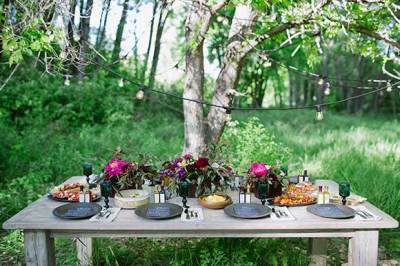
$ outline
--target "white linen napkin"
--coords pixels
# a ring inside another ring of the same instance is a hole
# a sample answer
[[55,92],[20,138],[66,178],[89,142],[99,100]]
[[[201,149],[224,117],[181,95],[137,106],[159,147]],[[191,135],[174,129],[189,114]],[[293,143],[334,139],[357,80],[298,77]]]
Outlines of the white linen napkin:
[[366,218],[363,217],[357,214],[356,214],[354,218],[355,220],[366,221],[375,221],[380,220],[383,218],[377,215],[376,215],[370,211],[364,206],[349,206],[349,207],[354,209],[357,212],[361,211],[361,215],[362,213],[363,215],[362,211],[363,212],[370,215],[364,215]]
[[[271,219],[274,220],[280,220],[278,221],[287,220],[295,220],[294,216],[291,213],[289,209],[290,208],[284,207],[276,207],[272,206],[270,207],[271,209],[273,208],[275,209],[275,213],[273,212],[271,212]],[[278,219],[277,212],[279,212],[279,217]],[[281,213],[286,214],[288,215],[281,215]]]
[[106,211],[109,211],[109,213],[105,213],[105,214],[101,212],[98,214],[94,216],[89,219],[90,222],[102,222],[111,223],[117,216],[121,210],[121,208],[111,207]]
[[[190,219],[187,219],[187,216],[184,209],[181,215],[181,221],[184,222],[189,222],[200,221],[204,220],[204,216],[202,208],[192,207],[191,206],[188,210]],[[191,216],[191,212],[192,210],[194,214],[195,213],[197,212],[198,216],[199,217],[195,217],[195,215]]]

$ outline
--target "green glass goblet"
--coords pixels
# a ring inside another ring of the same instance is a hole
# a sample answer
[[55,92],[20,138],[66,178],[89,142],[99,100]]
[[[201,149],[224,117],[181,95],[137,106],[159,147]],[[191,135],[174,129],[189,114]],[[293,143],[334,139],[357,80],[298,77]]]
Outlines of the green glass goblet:
[[107,210],[109,207],[108,202],[109,204],[109,198],[112,194],[112,185],[110,180],[103,180],[100,185],[101,193],[101,195],[105,198],[104,200],[105,206],[104,206]]
[[93,171],[93,169],[92,165],[88,163],[84,163],[83,166],[83,173],[86,177],[86,182],[87,180],[88,185],[90,185],[89,182],[89,176],[92,175]]
[[346,199],[349,195],[350,197],[350,186],[349,182],[345,181],[339,183],[339,194],[342,198],[342,202],[344,206],[346,203]]

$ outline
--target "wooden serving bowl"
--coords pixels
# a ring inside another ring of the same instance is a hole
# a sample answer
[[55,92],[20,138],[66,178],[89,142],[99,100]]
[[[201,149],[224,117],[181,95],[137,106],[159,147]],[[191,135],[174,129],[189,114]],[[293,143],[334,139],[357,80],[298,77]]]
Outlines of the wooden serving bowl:
[[[205,208],[214,209],[221,209],[228,205],[232,204],[232,200],[231,197],[225,194],[219,193],[212,193],[214,194],[204,195],[200,196],[198,199],[199,204],[203,207]],[[207,201],[206,198],[211,195],[216,195],[224,197],[226,199],[223,201]]]

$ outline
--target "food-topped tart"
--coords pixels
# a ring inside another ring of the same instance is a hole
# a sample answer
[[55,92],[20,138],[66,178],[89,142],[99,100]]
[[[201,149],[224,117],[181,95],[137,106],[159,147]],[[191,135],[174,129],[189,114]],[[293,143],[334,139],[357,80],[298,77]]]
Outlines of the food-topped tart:
[[274,203],[275,205],[288,206],[298,206],[314,204],[316,203],[316,198],[303,193],[293,192],[289,193],[287,193],[281,196],[275,197],[274,199]]
[[[82,184],[78,182],[74,182],[76,183],[63,184],[59,186],[54,187],[50,192],[50,195],[52,199],[62,201],[79,201],[79,198],[80,188]],[[94,189],[91,194],[91,201],[95,201],[99,198],[98,191],[98,190]]]
[[295,184],[291,183],[290,183],[287,188],[287,193],[311,193],[317,190],[315,186],[310,182],[303,182]]

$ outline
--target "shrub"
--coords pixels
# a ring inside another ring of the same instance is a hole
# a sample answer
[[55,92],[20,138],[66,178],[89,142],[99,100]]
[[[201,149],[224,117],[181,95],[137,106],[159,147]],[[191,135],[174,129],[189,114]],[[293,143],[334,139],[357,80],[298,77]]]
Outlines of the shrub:
[[219,152],[228,157],[227,161],[239,170],[246,170],[252,162],[264,162],[268,163],[287,162],[291,155],[291,150],[281,143],[276,140],[274,135],[270,134],[267,128],[260,122],[258,118],[254,117],[245,122],[241,122],[235,121],[228,123],[227,127],[226,127],[222,137]]

